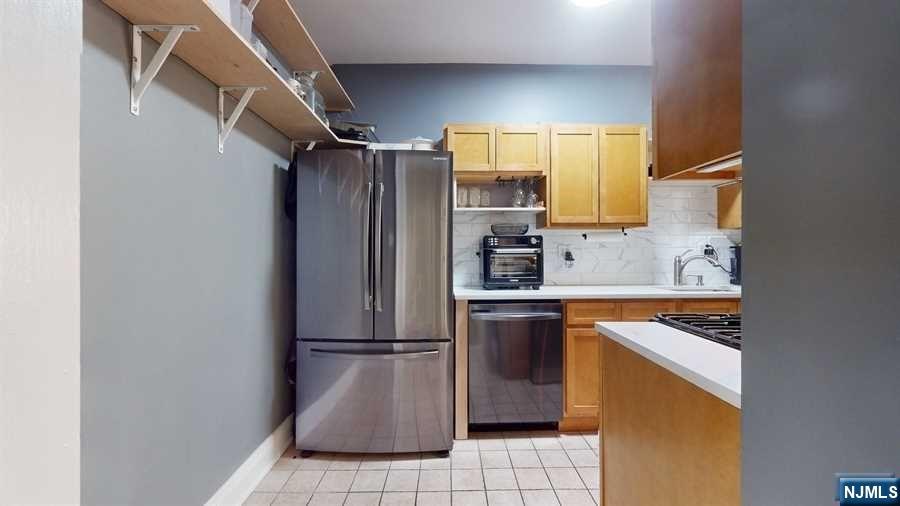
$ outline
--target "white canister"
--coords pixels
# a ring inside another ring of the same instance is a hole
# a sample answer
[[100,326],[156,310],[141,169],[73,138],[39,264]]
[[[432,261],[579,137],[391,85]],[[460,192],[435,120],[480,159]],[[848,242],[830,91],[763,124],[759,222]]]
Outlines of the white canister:
[[480,207],[481,197],[481,193],[479,187],[472,187],[469,192],[469,207]]
[[468,189],[463,186],[457,186],[457,200],[456,204],[458,208],[468,207]]

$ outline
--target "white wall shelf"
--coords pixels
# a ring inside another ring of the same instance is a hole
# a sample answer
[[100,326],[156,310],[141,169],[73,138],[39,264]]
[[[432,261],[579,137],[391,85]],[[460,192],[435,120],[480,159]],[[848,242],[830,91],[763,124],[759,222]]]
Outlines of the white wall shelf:
[[546,207],[535,207],[531,208],[523,207],[458,207],[454,208],[454,212],[507,212],[530,213],[546,212]]

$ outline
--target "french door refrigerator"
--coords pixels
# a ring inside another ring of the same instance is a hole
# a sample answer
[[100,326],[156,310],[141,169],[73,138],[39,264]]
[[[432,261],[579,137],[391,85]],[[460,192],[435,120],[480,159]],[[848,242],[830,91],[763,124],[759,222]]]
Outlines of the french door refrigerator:
[[451,153],[428,151],[324,150],[297,153],[297,386],[296,448],[307,451],[395,453],[450,450],[452,445],[453,337],[451,262],[452,189]]

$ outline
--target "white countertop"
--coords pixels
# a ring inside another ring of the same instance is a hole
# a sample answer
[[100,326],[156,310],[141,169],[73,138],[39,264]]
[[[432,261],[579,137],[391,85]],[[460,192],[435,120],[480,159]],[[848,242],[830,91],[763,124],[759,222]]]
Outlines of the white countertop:
[[647,359],[740,409],[741,405],[741,352],[732,348],[658,323],[648,322],[596,322],[594,329]]
[[606,285],[590,286],[586,285],[572,286],[545,285],[537,290],[516,290],[512,289],[492,290],[487,290],[481,287],[454,287],[454,295],[457,300],[526,300],[549,299],[727,299],[737,299],[741,297],[741,289],[738,285],[727,291],[681,291],[669,290],[662,286],[643,285],[637,286],[615,285]]

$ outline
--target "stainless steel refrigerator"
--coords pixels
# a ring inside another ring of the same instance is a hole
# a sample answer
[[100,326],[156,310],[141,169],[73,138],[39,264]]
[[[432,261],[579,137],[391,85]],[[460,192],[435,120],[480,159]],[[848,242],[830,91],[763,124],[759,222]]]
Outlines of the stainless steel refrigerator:
[[297,384],[296,448],[307,451],[392,452],[445,451],[452,447],[452,375],[453,353],[451,209],[451,153],[427,151],[322,150],[298,153],[297,166]]

